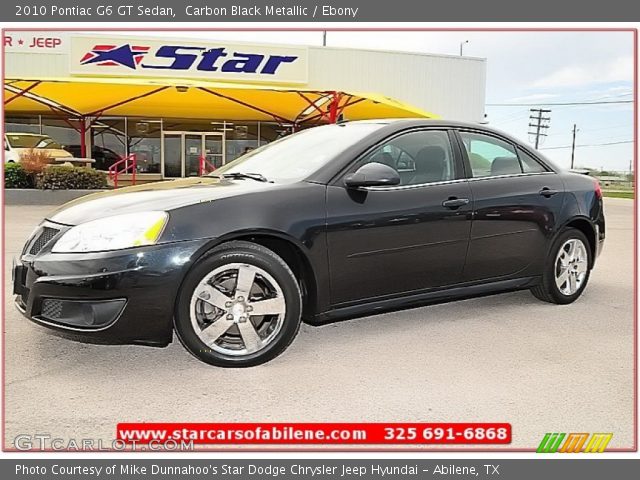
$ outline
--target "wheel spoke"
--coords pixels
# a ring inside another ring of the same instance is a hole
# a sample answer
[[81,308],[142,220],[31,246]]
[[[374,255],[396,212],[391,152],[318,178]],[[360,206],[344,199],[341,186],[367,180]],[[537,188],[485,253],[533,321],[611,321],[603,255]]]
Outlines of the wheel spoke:
[[567,253],[563,248],[560,253],[560,258],[559,256],[560,264],[564,267],[566,267],[568,263],[568,257]]
[[568,252],[567,251],[569,261],[571,261],[574,259],[576,248],[576,242],[573,240],[567,243],[569,247]]
[[239,266],[238,271],[236,285],[236,295],[241,294],[248,298],[252,288],[255,278],[255,269],[248,265],[244,265],[240,267]]
[[218,338],[224,334],[230,328],[233,323],[227,321],[223,318],[221,318],[216,321],[210,325],[201,330],[199,334],[200,339],[208,346],[212,346]]
[[582,261],[577,264],[578,266],[577,272],[578,274],[582,274],[587,272],[587,263],[586,261]]
[[556,285],[557,285],[560,290],[564,284],[568,281],[569,274],[569,270],[565,268],[563,268],[561,272],[556,278]]
[[260,348],[262,341],[252,322],[249,320],[245,320],[247,321],[237,323],[239,331],[248,354],[258,350]]
[[568,279],[568,288],[569,294],[573,294],[577,290],[576,277],[574,274],[569,274]]
[[272,315],[283,314],[285,311],[285,303],[283,297],[275,297],[275,298],[251,302],[249,304],[252,308],[251,315],[261,316],[262,315]]
[[216,307],[222,309],[226,309],[226,303],[231,300],[230,298],[217,289],[209,285],[200,285],[197,290],[197,295],[199,299]]

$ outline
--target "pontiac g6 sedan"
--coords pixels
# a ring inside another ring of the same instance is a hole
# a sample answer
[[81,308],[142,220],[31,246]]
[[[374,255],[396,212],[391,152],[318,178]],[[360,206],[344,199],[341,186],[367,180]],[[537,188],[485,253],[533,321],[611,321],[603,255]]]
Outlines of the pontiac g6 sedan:
[[266,362],[284,351],[297,334],[302,319],[314,325],[358,315],[413,306],[436,300],[528,288],[539,300],[559,304],[573,303],[583,292],[606,235],[600,186],[590,177],[563,172],[532,149],[506,135],[477,125],[423,120],[344,122],[308,129],[252,151],[205,177],[155,183],[91,195],[67,204],[45,219],[27,242],[13,272],[17,307],[33,322],[93,341],[167,346],[174,331],[187,350],[204,362],[224,367],[246,367]]

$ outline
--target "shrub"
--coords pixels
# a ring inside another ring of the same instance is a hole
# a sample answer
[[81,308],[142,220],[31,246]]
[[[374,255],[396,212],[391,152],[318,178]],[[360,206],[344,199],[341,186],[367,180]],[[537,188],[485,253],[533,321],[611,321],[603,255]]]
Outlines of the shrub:
[[47,168],[37,175],[35,184],[37,188],[42,189],[60,190],[65,189],[101,189],[107,187],[107,178],[106,173],[85,167],[55,166]]
[[28,173],[26,172],[20,163],[5,163],[4,168],[4,184],[5,188],[30,188],[32,185],[31,179]]
[[46,150],[32,148],[20,154],[20,162],[26,172],[30,174],[36,175],[42,172],[47,166],[53,162],[53,160]]

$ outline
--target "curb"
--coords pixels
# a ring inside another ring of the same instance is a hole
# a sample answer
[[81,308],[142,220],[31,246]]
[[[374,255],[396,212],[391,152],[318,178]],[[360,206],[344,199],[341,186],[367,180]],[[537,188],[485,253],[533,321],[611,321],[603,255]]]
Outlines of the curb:
[[70,201],[92,193],[103,192],[107,190],[50,190],[28,189],[4,189],[4,199],[5,205],[61,205]]

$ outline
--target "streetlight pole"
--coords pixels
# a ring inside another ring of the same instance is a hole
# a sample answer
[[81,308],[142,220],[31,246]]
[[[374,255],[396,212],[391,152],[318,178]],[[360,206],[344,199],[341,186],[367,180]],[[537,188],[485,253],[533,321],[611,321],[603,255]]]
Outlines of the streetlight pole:
[[323,32],[323,46],[326,46],[327,31],[325,29]]
[[463,47],[464,45],[469,43],[469,40],[466,40],[462,42],[461,41],[460,46],[459,53],[461,57],[463,54]]

